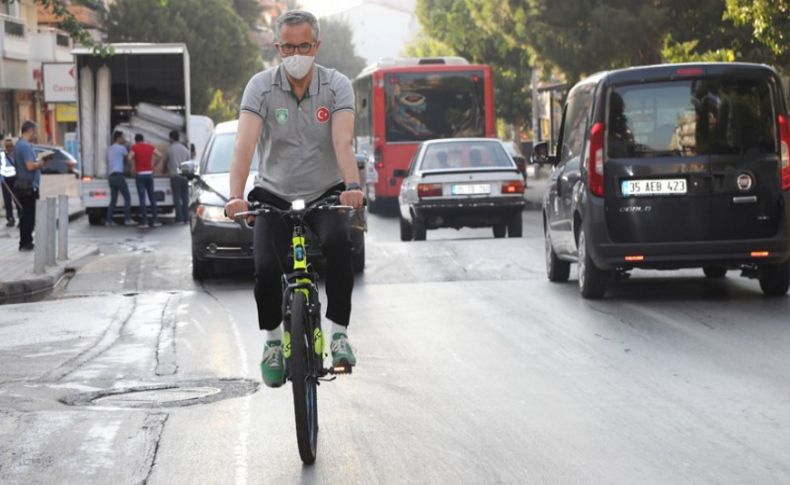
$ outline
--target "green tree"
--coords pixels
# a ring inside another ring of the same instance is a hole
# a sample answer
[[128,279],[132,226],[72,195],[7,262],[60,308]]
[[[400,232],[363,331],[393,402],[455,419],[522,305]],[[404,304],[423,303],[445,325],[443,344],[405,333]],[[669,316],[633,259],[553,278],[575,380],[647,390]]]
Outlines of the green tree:
[[422,28],[422,35],[406,49],[408,54],[418,56],[458,55],[476,63],[490,64],[494,73],[495,99],[497,116],[508,123],[513,123],[523,127],[529,125],[531,108],[529,52],[507,41],[500,28],[488,28],[486,24],[476,21],[472,14],[472,2],[460,0],[417,0],[416,13]]
[[237,118],[239,107],[237,102],[233,99],[228,99],[221,90],[217,89],[213,94],[206,113],[215,123],[220,123],[226,121],[233,120]]
[[365,66],[365,60],[357,54],[352,41],[353,35],[351,28],[348,23],[339,19],[325,18],[320,20],[320,34],[321,46],[316,61],[324,66],[336,69],[353,80]]
[[745,27],[752,35],[770,51],[776,63],[785,68],[789,67],[790,61],[790,29],[790,0],[726,0],[726,17],[732,20],[736,25]]
[[192,104],[194,112],[206,112],[215,90],[220,89],[225,96],[238,97],[250,76],[262,66],[258,50],[249,38],[247,26],[234,11],[227,0],[169,0],[164,4],[159,0],[117,0],[110,9],[107,25],[110,42],[184,42],[190,51]]

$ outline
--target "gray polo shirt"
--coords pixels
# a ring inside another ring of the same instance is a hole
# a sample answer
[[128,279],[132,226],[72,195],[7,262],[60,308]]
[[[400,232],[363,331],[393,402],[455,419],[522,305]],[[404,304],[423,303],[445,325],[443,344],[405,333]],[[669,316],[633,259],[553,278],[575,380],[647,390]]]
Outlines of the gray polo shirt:
[[245,88],[240,109],[255,114],[263,118],[263,126],[257,147],[260,161],[254,184],[288,201],[299,199],[314,200],[335,185],[343,182],[337,163],[331,132],[332,114],[342,110],[354,110],[354,95],[351,83],[347,77],[337,71],[316,64],[313,68],[313,76],[309,88],[301,102],[297,101],[282,67],[278,66],[268,69],[253,76]]
[[179,167],[181,163],[190,160],[191,156],[189,151],[186,146],[179,142],[171,142],[167,150],[168,162],[168,174],[171,176],[176,176],[180,174]]

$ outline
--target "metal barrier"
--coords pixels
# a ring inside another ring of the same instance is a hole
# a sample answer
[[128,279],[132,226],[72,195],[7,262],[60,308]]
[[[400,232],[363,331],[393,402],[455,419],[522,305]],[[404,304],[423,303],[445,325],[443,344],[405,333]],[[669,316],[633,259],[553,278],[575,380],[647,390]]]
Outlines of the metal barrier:
[[59,261],[68,260],[68,243],[69,210],[68,195],[61,195],[57,198],[51,197],[38,200],[36,208],[36,216],[34,262],[34,274],[41,274],[45,272],[47,266],[54,266]]

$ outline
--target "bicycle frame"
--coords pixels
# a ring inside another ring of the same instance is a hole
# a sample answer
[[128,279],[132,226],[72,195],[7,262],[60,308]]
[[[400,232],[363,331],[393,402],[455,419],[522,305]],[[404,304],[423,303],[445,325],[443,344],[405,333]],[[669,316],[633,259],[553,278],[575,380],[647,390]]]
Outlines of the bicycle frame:
[[325,375],[323,367],[324,339],[320,324],[320,304],[317,285],[318,275],[310,271],[307,259],[307,249],[304,224],[301,217],[291,216],[293,224],[292,244],[293,272],[283,275],[283,307],[282,312],[286,325],[287,336],[285,340],[284,355],[286,359],[290,359],[291,353],[291,341],[292,335],[290,327],[291,307],[294,292],[299,292],[303,294],[308,304],[309,328],[304,329],[312,334],[312,338],[307,338],[309,351],[316,357],[309,370],[312,377],[320,377]]

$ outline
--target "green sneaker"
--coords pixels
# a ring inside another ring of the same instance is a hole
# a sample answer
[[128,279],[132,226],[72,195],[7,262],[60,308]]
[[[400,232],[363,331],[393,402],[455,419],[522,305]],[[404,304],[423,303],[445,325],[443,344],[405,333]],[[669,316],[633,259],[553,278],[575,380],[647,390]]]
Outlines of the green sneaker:
[[283,354],[283,346],[281,341],[277,340],[275,341],[267,341],[264,346],[263,355],[261,365],[262,378],[266,386],[271,387],[279,387],[284,383],[285,377],[285,370]]
[[344,366],[352,366],[356,365],[356,360],[351,345],[349,344],[347,335],[343,333],[338,332],[333,334],[331,345],[331,348],[333,360],[333,367]]

